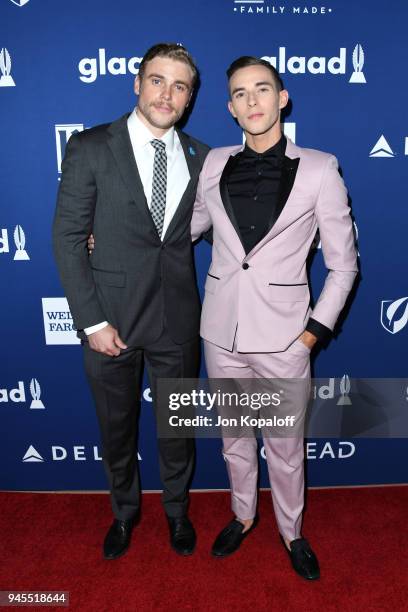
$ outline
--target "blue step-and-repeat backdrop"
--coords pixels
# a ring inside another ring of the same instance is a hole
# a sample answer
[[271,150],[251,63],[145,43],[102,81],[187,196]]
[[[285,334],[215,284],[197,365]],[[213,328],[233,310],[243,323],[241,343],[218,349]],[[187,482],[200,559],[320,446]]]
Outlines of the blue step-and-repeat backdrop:
[[[134,107],[133,81],[146,48],[159,41],[182,42],[194,55],[201,72],[201,87],[185,130],[211,146],[232,145],[242,141],[242,133],[228,113],[225,70],[234,58],[246,54],[267,58],[277,67],[291,96],[292,108],[285,120],[285,132],[300,145],[334,153],[338,158],[349,190],[360,254],[361,278],[348,315],[330,346],[316,355],[312,368],[321,385],[315,392],[329,398],[341,378],[402,378],[407,375],[408,314],[407,243],[408,217],[408,126],[407,41],[408,5],[401,0],[358,2],[335,0],[302,2],[263,0],[158,0],[154,1],[111,0],[0,0],[0,260],[1,278],[0,333],[2,341],[0,380],[0,488],[27,490],[106,489],[106,483],[100,453],[100,441],[93,405],[83,372],[82,349],[77,343],[51,251],[51,226],[65,145],[72,133],[115,119]],[[406,438],[338,438],[308,439],[308,485],[315,486],[407,482]],[[139,456],[144,489],[160,489],[156,451],[155,428],[148,385],[145,380],[140,431]],[[221,488],[229,486],[218,440],[199,440],[194,488]],[[210,262],[210,245],[200,243],[195,249],[200,290]],[[318,245],[310,276],[315,298],[318,294],[326,272]],[[260,451],[263,486],[267,484],[265,462]]]

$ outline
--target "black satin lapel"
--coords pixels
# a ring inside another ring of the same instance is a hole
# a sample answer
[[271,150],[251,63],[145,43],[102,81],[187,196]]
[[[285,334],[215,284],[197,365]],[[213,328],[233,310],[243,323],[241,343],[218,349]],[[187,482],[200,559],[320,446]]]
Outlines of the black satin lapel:
[[153,222],[148,206],[144,191],[143,185],[139,174],[132,147],[127,127],[127,123],[122,129],[116,131],[108,141],[108,143],[116,162],[123,180],[127,187],[131,196],[134,201],[149,220],[155,230],[156,229]]
[[281,177],[278,199],[277,204],[270,218],[267,231],[269,232],[281,214],[292,190],[296,176],[300,159],[300,158],[291,159],[291,158],[284,156]]
[[239,154],[235,154],[237,155],[230,156],[225,166],[221,176],[219,185],[221,198],[226,212],[242,244],[241,233],[237,222],[229,195],[227,182],[230,175],[237,163],[239,159]]

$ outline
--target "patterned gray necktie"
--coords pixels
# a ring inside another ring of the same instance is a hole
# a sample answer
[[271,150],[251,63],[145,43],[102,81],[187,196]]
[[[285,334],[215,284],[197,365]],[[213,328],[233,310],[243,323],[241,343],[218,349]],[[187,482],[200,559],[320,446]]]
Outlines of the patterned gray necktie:
[[155,138],[150,143],[155,150],[152,185],[152,194],[150,211],[159,236],[161,238],[164,222],[165,211],[166,203],[167,175],[167,163],[166,146],[164,142]]

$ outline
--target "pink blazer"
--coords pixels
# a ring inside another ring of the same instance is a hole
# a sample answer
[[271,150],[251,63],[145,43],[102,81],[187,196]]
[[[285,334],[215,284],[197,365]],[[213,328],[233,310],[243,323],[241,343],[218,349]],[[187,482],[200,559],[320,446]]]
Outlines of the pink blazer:
[[[266,352],[283,351],[303,332],[310,316],[329,328],[333,328],[351,289],[358,270],[353,230],[345,185],[338,172],[338,164],[335,156],[312,149],[300,148],[287,139],[286,157],[300,160],[291,192],[280,214],[265,237],[246,255],[238,234],[226,211],[220,192],[220,178],[228,159],[242,150],[242,146],[217,148],[210,151],[201,172],[192,221],[192,240],[213,226],[212,262],[206,279],[200,331],[202,338],[231,351],[237,326],[237,350],[243,352]],[[312,312],[306,269],[306,261],[317,229],[319,229],[325,265],[329,271],[324,286]]]

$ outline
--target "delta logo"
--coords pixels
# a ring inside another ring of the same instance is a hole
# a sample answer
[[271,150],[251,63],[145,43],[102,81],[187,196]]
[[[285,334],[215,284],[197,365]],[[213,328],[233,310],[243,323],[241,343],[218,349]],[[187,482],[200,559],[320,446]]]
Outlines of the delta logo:
[[[71,447],[68,447],[60,445],[52,445],[49,452],[45,453],[41,448],[41,452],[30,443],[22,458],[22,462],[27,463],[43,463],[48,460],[53,461],[63,461],[67,460],[76,461],[102,461],[102,456],[100,455],[98,446],[88,447],[84,445],[75,445]],[[142,461],[141,453],[137,453],[138,460]]]

